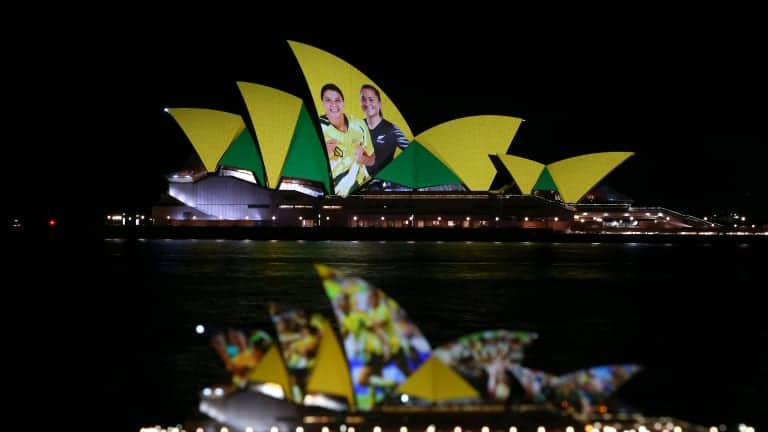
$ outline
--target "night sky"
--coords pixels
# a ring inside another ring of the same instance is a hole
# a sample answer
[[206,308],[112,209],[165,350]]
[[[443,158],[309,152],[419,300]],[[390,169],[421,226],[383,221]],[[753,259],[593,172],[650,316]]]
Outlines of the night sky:
[[[415,134],[462,116],[490,114],[517,116],[525,119],[508,152],[544,163],[593,152],[612,151],[637,152],[603,181],[641,205],[662,206],[699,216],[735,210],[759,223],[768,223],[765,158],[768,93],[765,15],[751,10],[696,9],[673,11],[642,4],[649,9],[621,11],[578,4],[570,10],[550,10],[533,15],[510,3],[501,9],[474,3],[435,17],[378,3],[372,8],[323,4],[299,20],[296,2],[284,3],[285,13],[237,9],[188,11],[79,9],[67,3],[65,12],[35,4],[39,10],[8,13],[0,29],[3,109],[2,217],[41,221],[56,216],[63,226],[101,226],[106,211],[149,211],[167,187],[165,175],[182,167],[193,153],[192,145],[163,107],[200,107],[247,114],[235,82],[246,81],[272,86],[303,98],[311,108],[313,98],[286,40],[304,42],[341,57],[370,77],[397,105]],[[97,393],[77,400],[71,394],[90,390],[88,385],[108,385],[103,369],[126,363],[104,348],[105,340],[117,345],[110,334],[114,308],[126,308],[145,300],[112,295],[110,273],[96,283],[87,279],[101,267],[103,239],[85,246],[79,243],[12,246],[10,266],[20,274],[8,276],[7,310],[24,314],[8,315],[9,359],[19,363],[9,369],[9,387],[21,403],[43,400],[44,422],[106,425],[108,411],[89,414],[80,401],[112,404]],[[124,313],[145,320],[141,309]],[[30,425],[26,416],[8,418]],[[66,400],[79,402],[71,411]]]
[[483,11],[457,11],[441,20],[396,15],[374,19],[371,14],[352,15],[345,21],[321,17],[284,23],[277,17],[240,13],[189,20],[165,14],[124,13],[99,20],[77,19],[44,26],[19,24],[3,31],[11,42],[7,53],[6,106],[9,155],[3,171],[9,214],[86,215],[96,220],[110,210],[149,210],[166,186],[164,175],[182,167],[194,149],[163,107],[202,107],[247,114],[235,82],[241,80],[273,86],[311,102],[312,97],[286,40],[297,40],[331,52],[358,67],[389,94],[416,133],[461,116],[492,114],[516,116],[526,119],[510,147],[510,153],[546,163],[598,151],[633,151],[637,153],[602,182],[633,198],[637,205],[659,205],[700,216],[732,210],[768,220],[763,205],[766,183],[762,173],[767,93],[764,41],[766,35],[755,14],[743,11],[726,14],[719,10],[672,13],[668,11],[603,12],[614,18],[572,18],[566,10],[557,17]]

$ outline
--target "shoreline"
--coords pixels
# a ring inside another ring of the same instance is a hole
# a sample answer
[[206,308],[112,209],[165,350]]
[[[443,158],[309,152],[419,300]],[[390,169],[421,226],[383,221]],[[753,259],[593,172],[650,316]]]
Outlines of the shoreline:
[[452,242],[462,241],[481,242],[525,242],[566,243],[698,243],[763,244],[768,243],[768,236],[764,233],[745,234],[727,233],[609,233],[564,232],[541,229],[494,229],[418,228],[414,229],[392,228],[297,228],[275,227],[191,227],[148,226],[127,227],[105,226],[102,234],[102,238],[147,239],[218,239],[267,241],[272,240],[335,241],[427,241]]

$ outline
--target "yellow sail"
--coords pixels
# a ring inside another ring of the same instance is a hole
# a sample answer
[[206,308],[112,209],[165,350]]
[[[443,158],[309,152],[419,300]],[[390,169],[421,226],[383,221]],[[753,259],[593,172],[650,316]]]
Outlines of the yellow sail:
[[314,368],[308,380],[307,387],[307,393],[324,393],[345,397],[350,408],[354,409],[354,398],[352,382],[344,353],[332,327],[327,319],[323,321],[322,328],[322,335]]
[[395,390],[400,393],[405,393],[411,396],[430,401],[437,402],[447,401],[459,399],[479,399],[480,396],[477,391],[460,376],[436,357],[432,355],[426,362]]
[[248,375],[248,380],[255,382],[276,383],[282,387],[287,399],[291,400],[291,387],[288,373],[282,358],[276,344],[271,346],[258,365],[251,370]]

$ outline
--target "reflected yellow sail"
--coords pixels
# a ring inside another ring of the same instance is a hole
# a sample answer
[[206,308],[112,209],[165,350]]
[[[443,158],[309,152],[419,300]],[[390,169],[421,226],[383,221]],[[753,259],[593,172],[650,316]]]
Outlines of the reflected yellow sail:
[[460,376],[436,357],[432,355],[426,362],[405,381],[395,391],[429,401],[438,402],[460,399],[480,399],[480,394]]
[[350,408],[355,407],[352,383],[345,355],[331,325],[328,320],[323,320],[322,329],[322,335],[315,366],[308,380],[307,387],[307,393],[325,393],[345,397]]
[[253,382],[275,383],[281,386],[287,399],[291,400],[291,390],[290,379],[284,363],[276,344],[271,346],[258,365],[251,370],[248,375],[248,381]]

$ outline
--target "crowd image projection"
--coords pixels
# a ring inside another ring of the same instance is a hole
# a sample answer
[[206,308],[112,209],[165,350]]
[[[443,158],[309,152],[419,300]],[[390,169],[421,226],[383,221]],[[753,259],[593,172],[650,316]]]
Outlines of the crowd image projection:
[[392,394],[397,386],[401,383],[421,365],[431,353],[431,347],[420,331],[399,305],[382,291],[370,285],[363,279],[347,276],[326,266],[318,265],[317,269],[323,281],[325,291],[333,306],[334,312],[338,321],[344,350],[350,370],[357,405],[359,409],[370,409]]
[[295,309],[286,310],[275,304],[270,304],[270,311],[271,318],[275,326],[284,361],[291,381],[291,391],[293,400],[301,402],[304,398],[308,377],[315,365],[326,319],[318,313],[309,313],[303,310]]
[[523,358],[523,348],[537,338],[537,334],[523,331],[495,330],[489,330],[471,334],[435,349],[433,354],[446,364],[458,372],[482,394],[488,400],[504,401],[508,399],[513,381],[512,369],[515,365],[519,365]]
[[512,366],[512,371],[530,398],[537,402],[553,402],[563,406],[571,406],[583,414],[591,414],[593,410],[593,405],[603,401],[613,394],[617,389],[633,376],[642,370],[641,366],[634,364],[622,364],[620,365],[604,365],[576,371],[559,376],[517,365]]
[[210,342],[226,369],[231,373],[233,384],[241,388],[251,381],[250,374],[260,362],[273,343],[270,335],[262,330],[254,330],[249,333],[241,329],[233,328],[218,329],[210,333]]

